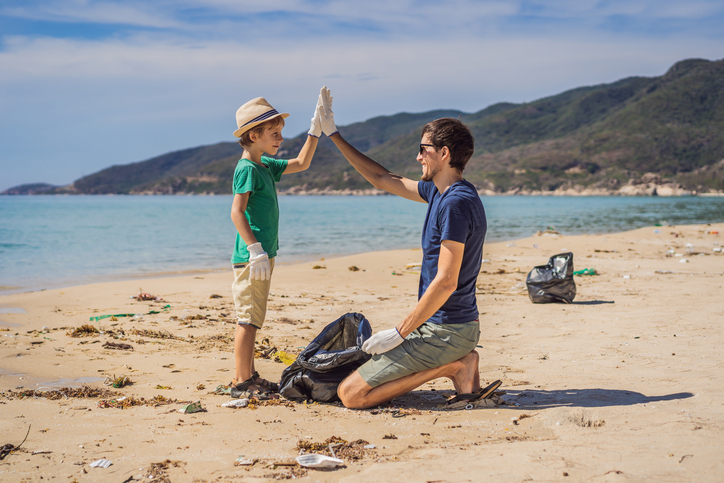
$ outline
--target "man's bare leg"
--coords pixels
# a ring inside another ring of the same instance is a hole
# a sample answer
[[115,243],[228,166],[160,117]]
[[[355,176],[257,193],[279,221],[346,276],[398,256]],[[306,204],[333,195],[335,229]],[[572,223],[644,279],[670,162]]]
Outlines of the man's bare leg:
[[362,379],[357,370],[342,382],[338,388],[338,395],[345,406],[349,408],[362,409],[376,406],[408,392],[431,380],[442,377],[447,377],[451,379],[458,393],[473,393],[480,389],[478,368],[479,358],[478,353],[474,350],[462,358],[439,367],[408,375],[373,388]]

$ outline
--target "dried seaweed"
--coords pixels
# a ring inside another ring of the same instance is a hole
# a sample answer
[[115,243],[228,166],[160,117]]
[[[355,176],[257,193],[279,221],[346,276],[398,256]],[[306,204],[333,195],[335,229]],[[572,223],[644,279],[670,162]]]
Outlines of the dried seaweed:
[[184,339],[172,334],[168,331],[156,331],[145,329],[135,329],[135,328],[130,331],[131,334],[150,338],[165,339],[182,340]]
[[124,375],[118,376],[112,375],[114,376],[107,376],[105,382],[104,380],[104,385],[108,385],[117,388],[121,388],[127,385],[133,384],[133,381],[129,377]]
[[339,437],[332,436],[323,442],[314,442],[303,440],[297,441],[296,449],[303,453],[309,453],[326,454],[330,456],[351,461],[361,460],[370,455],[370,451],[364,447],[369,444],[366,440],[359,439],[353,442],[349,442]]
[[159,395],[147,400],[144,398],[136,398],[132,396],[126,397],[122,397],[115,399],[105,399],[98,402],[98,408],[106,408],[127,409],[136,406],[146,406],[155,407],[172,404],[181,403],[187,403],[190,401],[182,401],[165,397],[166,396]]
[[108,341],[103,344],[102,348],[108,349],[121,350],[129,350],[134,351],[133,347],[129,344],[123,343],[117,343],[109,341]]
[[247,406],[248,409],[254,410],[258,407],[269,406],[281,406],[286,407],[293,408],[297,405],[293,401],[279,398],[275,399],[265,400],[260,400],[253,397],[249,399],[249,403]]
[[166,471],[172,466],[177,467],[187,464],[182,461],[172,461],[168,459],[164,461],[150,464],[147,470],[146,478],[155,482],[166,483],[172,483]]
[[25,389],[18,391],[8,390],[8,399],[16,397],[20,399],[28,398],[32,397],[37,398],[45,398],[51,400],[58,400],[64,398],[88,398],[111,397],[118,394],[105,388],[95,388],[88,386],[83,386],[79,388],[65,387],[44,391],[37,389]]
[[92,325],[89,324],[85,324],[71,331],[67,331],[66,335],[75,338],[94,336],[93,337],[100,335],[100,331]]

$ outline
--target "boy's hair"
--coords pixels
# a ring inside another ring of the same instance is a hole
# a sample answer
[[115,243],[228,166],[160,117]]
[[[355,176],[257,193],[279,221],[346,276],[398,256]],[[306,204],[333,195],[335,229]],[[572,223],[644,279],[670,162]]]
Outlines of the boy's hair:
[[243,133],[242,134],[238,142],[242,148],[246,148],[252,145],[253,143],[251,139],[251,133],[255,133],[260,134],[266,129],[274,129],[280,126],[284,127],[285,123],[284,118],[280,116],[274,118],[262,123]]
[[447,145],[451,155],[450,166],[461,174],[474,151],[474,139],[469,128],[459,120],[454,118],[440,118],[425,125],[421,135],[430,134],[430,143],[438,150]]

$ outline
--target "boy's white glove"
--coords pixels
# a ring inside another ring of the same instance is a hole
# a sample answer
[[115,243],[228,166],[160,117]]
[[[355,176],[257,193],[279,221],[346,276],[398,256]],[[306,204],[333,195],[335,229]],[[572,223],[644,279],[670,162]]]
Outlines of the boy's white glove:
[[250,273],[250,280],[268,280],[271,276],[271,268],[269,259],[267,254],[262,247],[261,243],[257,242],[248,246],[247,248],[250,255],[249,263]]
[[332,109],[332,102],[333,98],[329,89],[325,85],[320,92],[320,97],[322,101],[322,110],[321,123],[323,132],[329,137],[338,132],[334,119],[334,115]]
[[319,138],[322,132],[321,115],[322,117],[322,103],[321,94],[320,94],[313,118],[311,120],[311,125],[309,130],[308,135]]
[[378,332],[365,341],[362,346],[362,350],[367,353],[374,355],[386,352],[396,347],[402,343],[404,339],[399,333],[395,327],[391,329],[385,330]]

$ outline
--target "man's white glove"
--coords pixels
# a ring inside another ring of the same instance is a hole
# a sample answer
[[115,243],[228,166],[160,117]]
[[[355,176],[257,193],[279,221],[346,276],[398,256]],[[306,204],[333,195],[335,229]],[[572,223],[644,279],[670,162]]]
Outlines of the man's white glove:
[[320,94],[313,118],[311,120],[311,125],[309,130],[308,135],[319,138],[322,132],[321,116],[322,114],[322,97],[320,92]]
[[250,275],[250,280],[268,280],[271,276],[271,268],[269,259],[267,254],[262,247],[261,243],[257,242],[247,247],[250,257],[249,261]]
[[362,350],[367,353],[374,355],[380,354],[388,351],[396,347],[402,343],[404,339],[399,333],[395,327],[391,329],[385,330],[378,332],[365,341],[362,346]]
[[334,115],[332,109],[332,98],[330,90],[325,86],[320,89],[320,96],[322,103],[321,123],[323,132],[329,137],[338,132],[334,119]]

